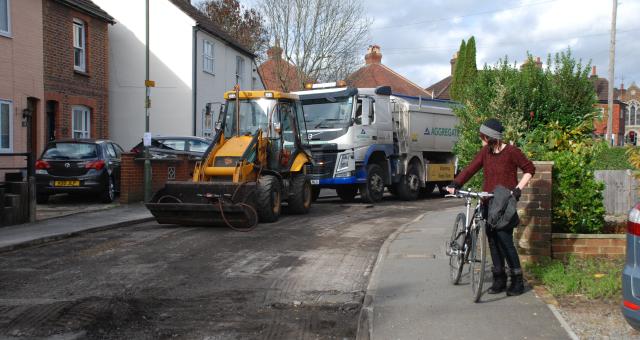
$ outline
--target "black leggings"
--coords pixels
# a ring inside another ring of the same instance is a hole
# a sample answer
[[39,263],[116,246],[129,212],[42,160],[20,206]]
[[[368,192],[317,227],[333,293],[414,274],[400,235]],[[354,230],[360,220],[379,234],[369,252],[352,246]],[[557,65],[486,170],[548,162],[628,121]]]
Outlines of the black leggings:
[[[505,272],[505,260],[511,271],[514,275],[522,273],[521,265],[517,251],[513,241],[513,231],[515,226],[506,227],[499,230],[494,229],[487,225],[486,230],[493,266],[492,271],[495,272]],[[488,210],[488,202],[485,203],[482,211],[484,218],[487,218]]]
[[486,231],[488,238],[489,247],[493,264],[492,272],[504,272],[505,259],[513,275],[520,274],[522,273],[519,257],[513,241],[513,228],[509,227],[499,230],[492,229],[487,226]]

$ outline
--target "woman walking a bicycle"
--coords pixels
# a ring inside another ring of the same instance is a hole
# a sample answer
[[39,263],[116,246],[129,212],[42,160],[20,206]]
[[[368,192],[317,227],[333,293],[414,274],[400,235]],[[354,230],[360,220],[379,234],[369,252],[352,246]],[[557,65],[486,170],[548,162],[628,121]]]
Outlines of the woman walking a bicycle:
[[[447,188],[448,192],[452,194],[461,187],[477,172],[482,168],[484,174],[482,191],[493,192],[499,185],[511,191],[511,195],[517,200],[519,200],[521,192],[535,173],[535,168],[533,164],[523,153],[520,149],[503,141],[502,136],[504,129],[501,123],[496,119],[489,119],[480,126],[479,134],[483,147],[476,155],[471,163],[461,172]],[[509,225],[500,229],[496,229],[489,225],[486,230],[492,262],[493,283],[487,293],[495,294],[507,291],[508,296],[521,295],[524,291],[523,276],[520,261],[513,240],[513,231],[519,222],[516,216]],[[507,290],[507,274],[505,268],[505,259],[510,271],[510,284]],[[524,174],[518,182],[517,175],[518,167]],[[489,204],[484,204],[485,209],[482,215],[487,216]]]

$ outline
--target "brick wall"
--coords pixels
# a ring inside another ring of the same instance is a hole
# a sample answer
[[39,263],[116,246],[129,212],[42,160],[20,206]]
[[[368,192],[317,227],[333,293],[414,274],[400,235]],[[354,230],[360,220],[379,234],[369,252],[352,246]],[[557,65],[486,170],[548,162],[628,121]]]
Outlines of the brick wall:
[[[121,160],[121,184],[120,203],[129,203],[144,201],[144,161],[141,159],[136,159],[134,153],[123,153]],[[191,180],[196,161],[192,159],[187,155],[178,155],[178,159],[155,159],[151,160],[152,172],[152,192],[155,192],[163,187],[169,179],[169,168],[175,168],[175,179],[170,180],[181,181]]]
[[521,222],[515,233],[515,240],[521,260],[524,262],[538,261],[541,257],[551,257],[551,237],[552,233],[551,226],[551,214],[552,176],[553,162],[534,162],[537,171],[526,188],[523,190],[521,198],[518,204],[518,212]]
[[615,234],[611,235],[605,234],[599,235],[577,234],[566,234],[554,233],[552,236],[552,252],[553,258],[564,259],[569,255],[585,258],[586,257],[597,257],[622,258],[625,256],[626,242],[626,234]]
[[[87,106],[90,110],[90,137],[95,138],[109,138],[108,92],[109,88],[108,69],[109,46],[108,39],[108,23],[102,20],[73,9],[54,0],[43,0],[44,62],[44,77],[45,99],[57,102],[55,118],[55,135],[56,139],[72,137],[72,106],[77,105]],[[78,19],[84,22],[86,34],[86,72],[74,71],[73,23],[74,19]]]

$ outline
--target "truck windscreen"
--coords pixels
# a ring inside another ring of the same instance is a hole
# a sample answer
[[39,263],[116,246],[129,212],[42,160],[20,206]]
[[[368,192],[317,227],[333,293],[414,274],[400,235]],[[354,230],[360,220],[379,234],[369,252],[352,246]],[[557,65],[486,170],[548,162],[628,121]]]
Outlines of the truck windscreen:
[[324,98],[305,100],[301,103],[303,104],[307,129],[312,130],[335,129],[342,129],[347,128],[351,125],[352,119],[353,97],[328,97]]

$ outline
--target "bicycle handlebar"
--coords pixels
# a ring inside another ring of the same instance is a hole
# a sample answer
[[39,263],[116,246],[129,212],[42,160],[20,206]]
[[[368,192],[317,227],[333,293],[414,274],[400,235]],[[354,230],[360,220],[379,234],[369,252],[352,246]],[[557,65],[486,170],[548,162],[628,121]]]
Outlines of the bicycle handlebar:
[[451,194],[445,195],[445,197],[449,197],[462,198],[466,197],[483,198],[489,198],[494,196],[494,194],[493,193],[485,192],[478,192],[463,190],[456,190],[455,194]]

